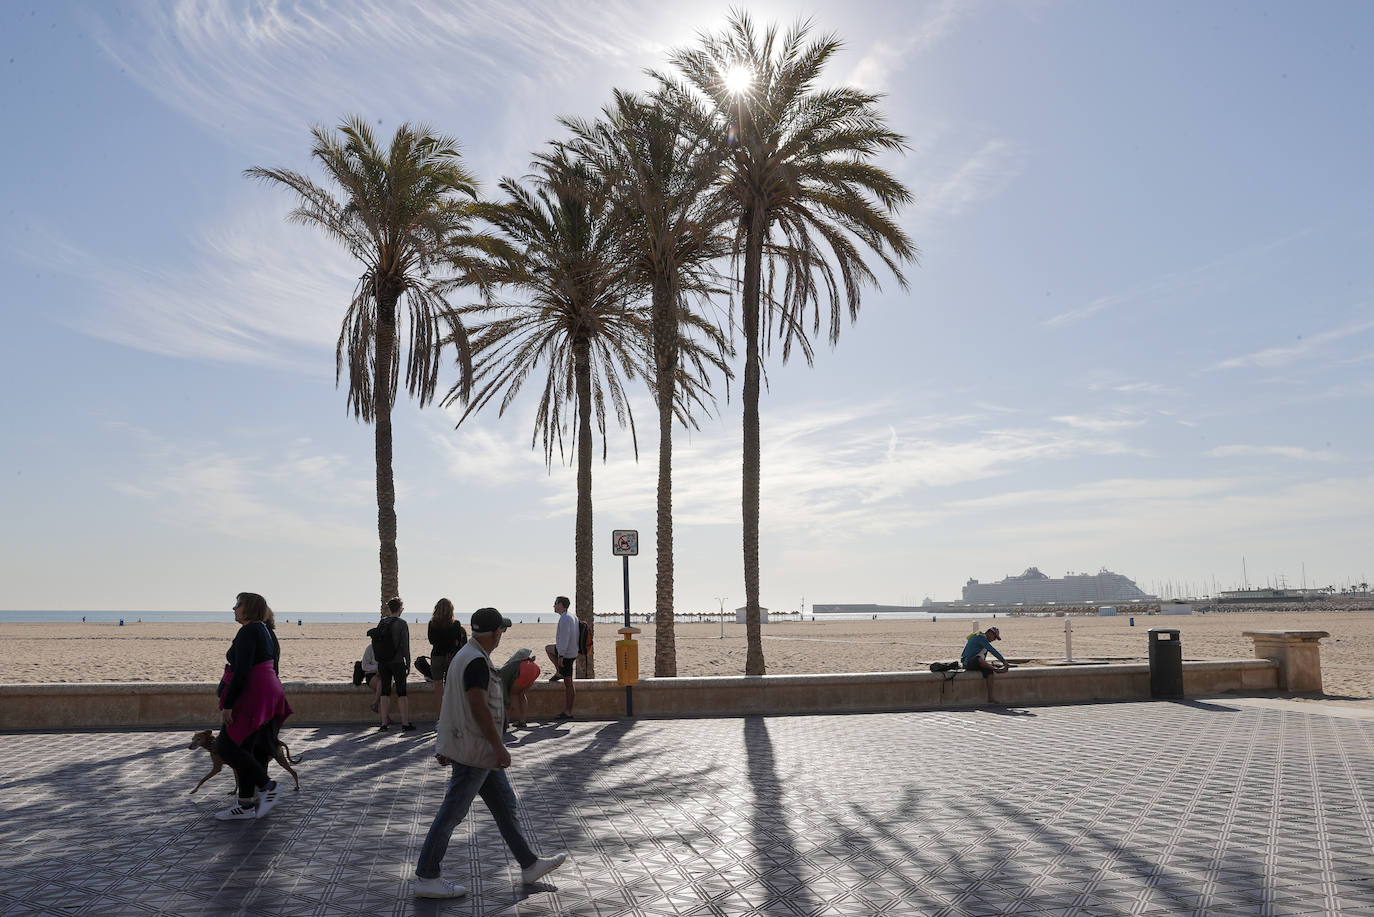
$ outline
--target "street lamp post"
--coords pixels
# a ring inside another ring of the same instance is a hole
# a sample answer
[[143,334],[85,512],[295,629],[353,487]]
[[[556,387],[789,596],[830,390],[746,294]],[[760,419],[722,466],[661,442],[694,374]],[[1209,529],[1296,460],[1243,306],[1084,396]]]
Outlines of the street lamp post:
[[720,605],[720,639],[723,639],[724,633],[724,618],[723,603],[727,597],[715,597]]

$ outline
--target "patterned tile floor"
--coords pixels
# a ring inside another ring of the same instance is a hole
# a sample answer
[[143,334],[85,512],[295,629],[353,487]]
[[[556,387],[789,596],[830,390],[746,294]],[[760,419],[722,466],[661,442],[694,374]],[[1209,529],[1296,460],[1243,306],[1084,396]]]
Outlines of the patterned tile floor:
[[228,770],[192,797],[186,793],[208,769],[208,755],[186,750],[190,730],[7,734],[0,742],[0,915],[645,915],[930,915],[1249,915],[1374,914],[1374,718],[1274,701],[1218,700],[802,717],[592,722],[540,726],[514,740],[512,776],[527,833],[541,851],[568,850],[569,862],[538,885],[525,888],[480,801],[455,834],[444,874],[470,887],[468,898],[442,902],[413,899],[407,883],[447,774],[430,758],[432,736],[336,727],[287,729],[283,736],[302,760],[302,786],[261,822],[215,822],[211,812],[230,803]]

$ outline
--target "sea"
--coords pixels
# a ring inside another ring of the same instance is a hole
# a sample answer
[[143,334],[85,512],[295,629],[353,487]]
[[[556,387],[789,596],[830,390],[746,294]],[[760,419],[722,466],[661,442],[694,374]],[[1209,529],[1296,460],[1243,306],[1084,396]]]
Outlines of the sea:
[[[120,624],[149,623],[233,623],[233,612],[227,609],[222,611],[161,610],[148,611],[130,610],[0,610],[0,623],[111,623]],[[800,616],[803,623],[823,623],[827,621],[957,619],[995,618],[997,614],[940,611],[932,613],[903,612],[868,614],[849,614],[827,613]],[[378,619],[378,613],[363,611],[314,611],[276,614],[278,622],[306,624],[372,622]],[[552,611],[504,613],[514,623],[537,624],[551,622],[557,617]],[[683,623],[716,622],[720,620],[719,614],[696,614],[678,612],[676,620]],[[771,614],[770,620],[779,623],[798,622],[799,616],[792,614]],[[630,620],[634,623],[649,623],[652,617],[642,613],[631,613]],[[611,621],[622,621],[623,615],[601,613],[597,618]],[[430,615],[417,616],[409,615],[407,620],[423,624]],[[734,621],[734,614],[727,614],[726,622]]]

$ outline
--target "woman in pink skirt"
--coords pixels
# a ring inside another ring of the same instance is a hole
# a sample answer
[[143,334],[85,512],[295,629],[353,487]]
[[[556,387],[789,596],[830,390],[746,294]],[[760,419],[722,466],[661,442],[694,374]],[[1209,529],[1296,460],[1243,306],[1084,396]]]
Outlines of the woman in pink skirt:
[[241,625],[226,656],[227,664],[218,689],[223,727],[216,741],[216,752],[235,773],[239,798],[237,804],[215,814],[221,821],[264,817],[278,800],[278,784],[267,776],[266,764],[274,755],[280,727],[291,712],[278,675],[280,648],[275,632],[274,616],[263,597],[253,593],[239,593],[234,608],[235,620]]

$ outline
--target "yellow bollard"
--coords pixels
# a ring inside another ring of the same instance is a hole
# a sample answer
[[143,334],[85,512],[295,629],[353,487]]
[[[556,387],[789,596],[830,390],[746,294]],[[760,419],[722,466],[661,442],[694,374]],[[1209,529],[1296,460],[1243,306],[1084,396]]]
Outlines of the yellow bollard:
[[632,686],[638,683],[638,652],[639,646],[633,635],[641,632],[639,628],[627,627],[622,627],[618,631],[623,637],[616,642],[617,683],[622,686]]

